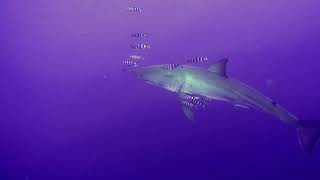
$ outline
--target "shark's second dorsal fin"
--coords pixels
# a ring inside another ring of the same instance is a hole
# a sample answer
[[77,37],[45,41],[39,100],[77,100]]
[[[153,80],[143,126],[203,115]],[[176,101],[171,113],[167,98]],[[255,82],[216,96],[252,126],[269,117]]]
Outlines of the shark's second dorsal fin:
[[218,61],[207,69],[212,72],[213,72],[225,77],[228,77],[226,73],[226,65],[228,61],[228,60],[229,59],[226,58],[222,59]]

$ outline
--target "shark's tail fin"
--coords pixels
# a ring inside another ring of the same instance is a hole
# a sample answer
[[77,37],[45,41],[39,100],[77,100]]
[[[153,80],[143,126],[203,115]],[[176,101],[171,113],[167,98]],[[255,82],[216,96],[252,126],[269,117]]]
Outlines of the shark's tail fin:
[[315,146],[319,140],[320,136],[320,121],[307,120],[305,121],[298,121],[299,128],[298,126],[297,131],[300,144],[302,148],[307,154],[311,155]]

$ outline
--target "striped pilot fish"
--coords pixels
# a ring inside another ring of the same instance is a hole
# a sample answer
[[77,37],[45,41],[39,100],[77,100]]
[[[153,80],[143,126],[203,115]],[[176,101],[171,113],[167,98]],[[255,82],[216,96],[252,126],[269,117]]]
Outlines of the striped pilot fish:
[[129,55],[130,59],[135,60],[143,60],[144,58],[144,57],[137,55],[130,55],[130,57]]
[[177,64],[171,63],[173,64],[168,64],[164,67],[168,70],[174,69],[180,66],[182,64]]
[[195,63],[208,61],[208,57],[193,57],[189,59],[186,61],[190,63]]
[[151,47],[151,45],[149,44],[135,44],[131,45],[131,48],[134,49],[150,49]]
[[128,11],[131,12],[141,12],[144,10],[142,8],[134,7],[128,7]]
[[183,99],[182,104],[183,102],[185,106],[186,105],[190,107],[197,108],[205,108],[208,104],[210,101],[210,99],[206,97],[204,97],[194,96],[186,93],[182,96],[179,98]]
[[129,60],[124,60],[123,63],[124,64],[128,66],[129,67],[137,67],[138,66],[137,62]]
[[149,36],[149,33],[144,33],[138,32],[140,33],[133,33],[132,32],[131,37],[138,38],[144,38]]

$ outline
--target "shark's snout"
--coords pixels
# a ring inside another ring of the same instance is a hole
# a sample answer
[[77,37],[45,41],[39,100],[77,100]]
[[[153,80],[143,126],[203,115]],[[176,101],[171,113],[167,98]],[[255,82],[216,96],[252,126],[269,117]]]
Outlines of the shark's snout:
[[167,69],[163,68],[163,65],[156,65],[158,66],[153,66],[139,67],[134,69],[133,71],[136,76],[141,79],[148,83],[159,86],[164,87],[162,86],[167,86],[168,82],[169,84],[172,77],[170,76],[169,78],[168,74],[169,72]]
[[145,67],[139,68],[141,67],[137,68],[133,71],[137,78],[142,79],[144,82],[153,84],[152,81],[153,83],[153,78],[152,74],[154,74],[154,72],[152,72],[149,68]]

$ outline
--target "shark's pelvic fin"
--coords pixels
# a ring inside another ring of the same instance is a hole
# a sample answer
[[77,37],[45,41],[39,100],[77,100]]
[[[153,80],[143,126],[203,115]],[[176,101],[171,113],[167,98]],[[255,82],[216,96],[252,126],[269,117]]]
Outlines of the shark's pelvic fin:
[[249,107],[245,105],[241,104],[234,103],[236,104],[233,105],[237,108],[249,109]]
[[222,59],[218,61],[207,69],[210,71],[216,73],[224,77],[228,77],[226,73],[226,65],[228,61],[228,60],[229,59],[226,58]]

